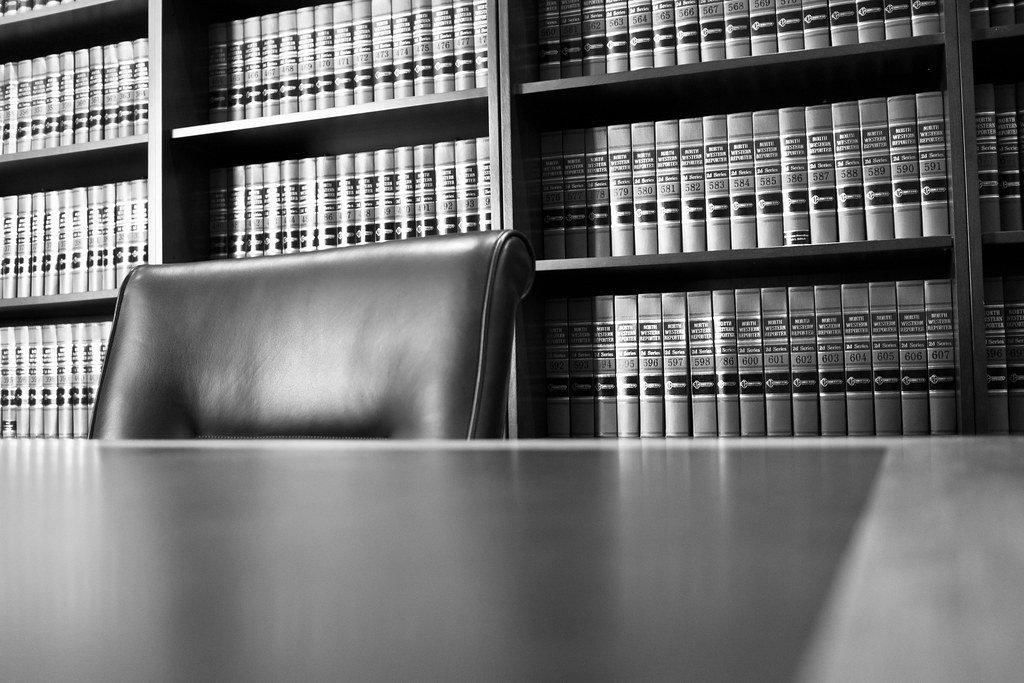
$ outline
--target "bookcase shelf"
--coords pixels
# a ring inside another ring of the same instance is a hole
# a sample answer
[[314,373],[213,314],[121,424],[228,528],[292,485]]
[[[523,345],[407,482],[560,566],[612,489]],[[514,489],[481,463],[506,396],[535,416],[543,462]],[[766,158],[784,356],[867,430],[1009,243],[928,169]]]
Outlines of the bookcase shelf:
[[0,326],[4,326],[44,321],[51,321],[55,319],[79,321],[94,318],[104,318],[109,320],[113,313],[117,296],[117,291],[102,291],[30,297],[0,300]]
[[14,194],[45,189],[50,190],[145,177],[147,170],[148,135],[134,136],[0,155],[0,193],[5,194]]

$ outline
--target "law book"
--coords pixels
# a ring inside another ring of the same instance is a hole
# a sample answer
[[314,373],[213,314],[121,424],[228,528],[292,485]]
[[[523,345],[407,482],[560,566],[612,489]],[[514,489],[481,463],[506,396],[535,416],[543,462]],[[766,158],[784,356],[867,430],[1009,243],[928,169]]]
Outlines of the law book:
[[[227,22],[213,22],[208,29],[208,103],[210,122],[214,123],[227,121],[228,99],[228,37]],[[74,52],[75,67],[74,78],[75,103],[74,110],[77,114],[80,110],[77,103],[78,99],[80,73],[78,63],[78,53],[83,51],[79,50]],[[74,129],[78,130],[78,124],[73,124]]]
[[761,298],[761,290],[757,288],[745,288],[735,290],[736,331],[739,404],[740,436],[765,436],[767,432],[766,419],[766,404],[764,362],[764,343],[762,325]]
[[438,233],[444,235],[454,234],[458,232],[458,189],[455,154],[455,141],[442,141],[435,144],[435,163],[438,193],[437,202],[437,223]]
[[1016,99],[1016,86],[1012,83],[994,85],[994,106],[996,125],[996,146],[1000,225],[1002,231],[1024,229],[1024,215],[1022,217],[1020,153]]
[[[474,29],[474,0],[456,0],[453,4],[454,66],[454,87],[456,91],[466,90],[476,88],[476,63]],[[576,27],[577,39],[576,49],[579,53],[579,24],[577,15],[577,23]],[[571,0],[578,3],[580,0]]]
[[635,255],[634,228],[634,209],[632,163],[631,124],[615,124],[608,127],[609,173],[609,184],[611,199],[611,214],[610,231],[612,256]]
[[91,366],[91,358],[87,359],[87,352],[91,357],[91,347],[87,342],[87,335],[86,324],[75,324],[71,326],[72,332],[72,357],[70,365],[69,399],[72,415],[72,438],[84,438],[88,433],[87,406],[84,402],[86,369]]
[[925,327],[927,362],[927,385],[929,424],[929,433],[935,435],[957,433],[956,395],[958,387],[957,371],[955,357],[955,323],[950,279],[946,279],[924,280]]
[[998,232],[1000,228],[999,184],[998,167],[998,139],[995,103],[995,86],[991,83],[975,84],[976,155],[978,172],[978,197],[982,232]]
[[788,291],[789,317],[793,436],[812,436],[820,434],[819,419],[819,396],[815,304],[814,286],[791,286]]
[[887,40],[912,37],[911,16],[911,0],[888,0],[885,4],[884,20],[885,36]]
[[727,114],[730,221],[730,249],[748,249],[757,247],[757,210],[755,174],[755,161],[752,114],[748,112]]
[[724,4],[723,0],[700,0],[699,9],[700,40],[699,44],[700,52],[700,61],[705,62],[726,59],[726,46]]
[[70,253],[69,244],[71,239],[72,223],[72,193],[70,189],[57,191],[58,198],[56,202],[58,207],[57,228],[57,233],[54,256],[54,265],[57,293],[62,294],[70,293],[70,263],[69,259]]
[[567,299],[568,339],[568,391],[570,435],[574,437],[592,437],[596,435],[595,416],[595,394],[592,299],[588,297],[573,297]]
[[833,243],[838,241],[836,174],[834,152],[834,137],[831,105],[824,104],[806,107],[805,117],[807,137],[807,156],[810,236],[812,244]]
[[3,438],[14,437],[16,429],[16,421],[12,401],[14,377],[14,333],[11,327],[0,327],[0,434]]
[[[373,242],[377,231],[377,208],[378,198],[377,177],[375,172],[373,152],[356,152],[355,157],[355,171],[358,181],[358,201],[356,217],[357,225],[357,235],[356,244],[368,244]],[[454,151],[437,143],[435,147],[435,161],[439,156],[444,158],[443,164],[451,178],[451,183],[454,187]],[[296,203],[296,208],[301,212],[302,201],[301,197]],[[300,248],[304,241],[300,238],[299,242]],[[300,235],[304,232],[300,224]],[[439,176],[442,171],[439,163]],[[441,219],[439,210],[439,224]]]
[[925,331],[924,282],[919,281],[900,281],[896,282],[899,329],[902,421],[904,435],[920,435],[929,433],[927,348]]
[[617,73],[629,71],[629,8],[627,0],[605,0],[605,21],[607,40],[607,49],[605,65],[605,73]]
[[[32,60],[24,59],[17,62],[16,67],[17,89],[17,98],[13,128],[14,143],[12,151],[17,152],[29,151],[31,147],[31,115],[33,72]],[[90,78],[99,82],[100,89],[102,85],[102,69],[97,66]],[[101,61],[102,48],[91,48],[90,57],[93,49],[99,51],[99,57]],[[95,139],[100,139],[101,133],[96,135]],[[98,90],[100,99],[103,91]],[[97,107],[97,125],[98,123],[98,109]],[[89,139],[94,139],[91,133]]]
[[417,237],[424,237],[438,234],[437,223],[437,179],[434,158],[434,146],[428,143],[414,146],[415,182],[415,212],[416,228],[415,233]]
[[657,237],[658,253],[678,253],[682,251],[681,219],[681,183],[679,159],[679,124],[678,119],[655,121],[655,135],[657,210]]
[[675,0],[653,0],[652,5],[652,30],[653,52],[653,63],[654,67],[671,66],[676,65],[676,49]]
[[[561,72],[560,16],[558,0],[540,0],[537,5],[538,41],[538,79],[543,80],[550,80],[560,78]],[[624,0],[619,0],[624,7]]]
[[725,53],[727,59],[750,56],[752,52],[751,45],[751,33],[750,0],[730,0],[724,3]]
[[856,0],[828,0],[829,27],[830,45],[837,46],[858,44],[859,38],[857,4]]
[[1008,427],[1010,432],[1014,434],[1024,433],[1024,277],[1016,275],[1003,277],[1005,349],[1007,376]]
[[727,114],[703,116],[703,147],[705,214],[708,251],[727,250],[731,248],[731,230],[729,190],[728,133]]
[[57,438],[57,421],[56,386],[57,382],[56,371],[56,328],[53,324],[40,325],[39,368],[39,393],[38,400],[40,407],[40,425],[39,436],[46,438]]
[[783,209],[781,147],[779,132],[779,118],[777,109],[754,111],[751,116],[754,151],[755,198],[756,216],[756,246],[761,247],[782,246],[784,242],[783,235]]
[[87,291],[88,277],[86,266],[87,260],[88,239],[87,224],[87,190],[84,186],[70,189],[69,206],[70,217],[67,260],[68,268],[69,292],[78,293]]
[[[353,3],[349,0],[333,3],[333,11],[334,21],[333,34],[335,84],[334,89],[334,98],[335,106],[346,106],[354,103],[355,78],[353,44],[354,37],[353,30]],[[419,0],[424,3],[428,0]]]
[[[335,32],[334,5],[330,3],[324,3],[314,6],[314,48],[315,76],[317,80],[315,98],[315,109],[325,109],[335,106],[336,79],[334,55],[334,40]],[[269,55],[265,46],[264,51],[264,62],[274,61],[280,57]],[[269,94],[273,89],[268,89]]]
[[1010,0],[989,0],[988,5],[989,20],[992,27],[1011,25],[1015,23],[1014,1]]
[[43,281],[41,269],[41,261],[43,237],[44,209],[44,192],[33,192],[30,196],[29,222],[27,244],[27,258],[26,269],[29,287],[28,296],[39,296],[43,294]]
[[[58,118],[62,93],[61,53],[55,53],[45,56],[46,74],[44,81],[45,97],[44,101],[43,138],[43,148],[57,147],[60,143],[58,131]],[[127,61],[123,69],[119,61],[119,93],[117,113],[117,130],[119,136],[126,136],[131,134],[130,120],[128,116],[128,110],[131,81],[131,44],[128,40],[118,44],[119,54],[127,45]]]
[[922,224],[922,236],[949,235],[949,191],[948,170],[946,154],[946,128],[942,93],[937,91],[917,93],[916,97]]
[[[243,20],[226,21],[227,82],[226,120],[240,120],[245,118],[244,100],[245,96],[244,27]],[[89,101],[86,107],[86,139],[89,139],[89,131],[91,127],[89,119],[92,110],[91,99],[94,93],[93,86],[95,82],[94,69],[92,65],[93,53],[91,48],[83,61],[88,65],[87,86],[87,97]],[[76,55],[76,69],[78,59]],[[76,135],[76,142],[80,141]]]
[[541,134],[540,142],[541,192],[541,212],[543,243],[543,257],[547,259],[566,258],[564,208],[564,193],[562,135],[561,131],[547,131]]
[[629,17],[628,33],[629,43],[628,55],[629,71],[637,70],[654,67],[653,17],[651,0],[627,0],[627,6]]
[[[315,38],[316,32],[314,7],[302,7],[296,10],[296,21],[298,36],[298,110],[304,112],[313,111],[316,107],[319,86],[316,70],[316,53]],[[373,29],[371,20],[371,61],[373,58]],[[370,86],[376,90],[375,78]],[[373,1],[371,0],[371,15]]]
[[31,438],[38,438],[43,436],[41,396],[41,352],[42,338],[41,325],[28,325],[27,330],[27,340],[26,389],[25,394],[27,403],[28,421],[28,429],[25,435]]
[[111,257],[111,268],[114,273],[114,287],[118,286],[127,271],[126,246],[126,237],[130,198],[126,183],[115,183],[115,203],[113,209],[113,238],[110,251]]
[[431,0],[432,14],[433,53],[434,65],[433,73],[435,93],[453,92],[455,88],[454,18],[454,5],[452,0]]
[[[31,60],[32,66],[31,104],[30,109],[30,150],[36,150],[43,149],[45,145],[44,134],[45,106],[47,91],[47,79],[49,71],[46,57],[36,57]],[[114,119],[113,113],[116,108],[117,92],[116,46],[110,45],[104,47],[105,52],[113,52],[113,75],[109,87],[105,85],[104,92],[105,100],[104,109],[105,138],[111,138],[115,136],[116,130],[113,123]]]
[[473,0],[473,5],[474,77],[474,83],[477,88],[488,88],[489,76],[489,35],[488,0]]
[[655,125],[653,121],[631,123],[630,130],[634,248],[634,254],[658,254],[658,217]]
[[96,187],[95,201],[90,196],[89,216],[90,242],[92,246],[94,268],[90,280],[90,291],[104,291],[113,289],[115,277],[112,258],[114,238],[114,208],[116,201],[116,188],[114,183],[107,183]]
[[991,27],[988,6],[989,0],[970,0],[970,17],[972,29],[982,29]]
[[582,74],[588,76],[606,73],[607,41],[606,33],[605,4],[604,0],[582,0],[581,9],[581,49],[582,53],[581,62]]
[[[275,239],[275,249],[279,247],[282,254],[298,253],[301,249],[303,229],[301,223],[302,204],[304,180],[298,159],[291,159],[281,162],[281,188],[278,196],[281,204],[280,211],[283,217],[283,226],[280,239]],[[354,185],[355,201],[353,217],[353,233],[358,234],[358,194],[361,179],[353,169],[352,176]]]
[[699,0],[675,0],[676,48],[676,65],[693,64],[700,62],[700,19]]
[[42,248],[40,256],[40,269],[42,280],[42,295],[47,296],[57,295],[59,289],[58,282],[57,266],[60,213],[59,193],[55,191],[43,192],[43,211]]
[[715,393],[718,436],[740,436],[739,382],[737,348],[735,291],[729,290],[712,290],[712,305],[715,371]]
[[665,292],[661,296],[662,330],[662,356],[664,387],[665,437],[689,437],[691,432],[690,405],[690,383],[687,332],[687,295],[682,292]]
[[[275,97],[280,100],[279,109],[281,114],[293,113],[299,111],[299,96],[301,87],[299,69],[299,40],[298,17],[297,11],[293,9],[280,12],[278,18],[278,27],[279,43],[278,50],[279,72],[279,92]],[[369,0],[358,0],[366,3],[365,12],[369,12]],[[350,7],[355,4],[349,3]]]
[[660,293],[642,293],[637,295],[637,342],[639,357],[639,381],[640,437],[662,437],[666,436],[665,411],[665,386],[663,344],[662,297]]
[[[242,23],[243,29],[243,43],[242,47],[243,69],[243,90],[242,99],[243,115],[245,119],[262,117],[263,95],[263,61],[261,51],[261,20],[259,16],[252,16],[244,19]],[[110,61],[108,55],[104,53],[105,67]],[[104,73],[104,87],[107,88],[107,75]]]
[[889,126],[893,195],[894,233],[897,238],[918,237],[922,236],[922,226],[920,192],[920,168],[917,138],[917,127],[916,98],[914,94],[890,96],[887,101]]
[[783,239],[785,245],[809,244],[811,240],[808,193],[807,133],[804,107],[796,106],[779,109],[779,131],[781,150],[783,206]]
[[788,296],[788,289],[782,286],[761,288],[761,326],[763,345],[763,361],[766,435],[771,436],[791,436],[793,432],[792,417],[793,413]]
[[17,437],[24,437],[29,435],[29,407],[27,394],[28,390],[28,327],[23,325],[13,328],[12,339],[12,347],[14,359],[12,365],[11,409],[14,423],[12,427],[13,435]]
[[546,300],[544,310],[545,362],[547,424],[547,436],[558,438],[570,437],[571,433],[569,391],[569,353],[567,300],[563,296]]
[[[350,153],[338,155],[339,197],[338,201],[339,209],[338,247],[347,247],[356,244],[358,232],[357,220],[358,200],[358,178],[355,173],[355,153]],[[428,143],[425,147],[429,147],[431,156],[434,148]]]
[[594,126],[584,130],[587,215],[587,256],[611,256],[611,217],[608,157],[608,129],[604,126]]
[[[339,221],[338,214],[339,181],[337,159],[333,154],[315,158],[316,192],[315,204],[316,222],[319,233],[319,248],[334,248],[338,246]],[[272,199],[275,192],[269,192],[267,200],[268,230],[273,235],[280,226],[281,222],[280,217],[274,218],[275,208],[280,214],[280,202]],[[268,179],[268,190],[273,187]]]
[[869,286],[869,307],[871,322],[872,366],[872,378],[875,420],[875,433],[881,437],[903,434],[901,403],[901,395],[899,320],[897,314],[896,282],[871,282]]
[[941,5],[940,0],[915,0],[911,5],[911,23],[912,35],[917,36],[941,33]]
[[829,0],[802,0],[803,22],[803,33],[804,49],[824,48],[830,46],[830,33]]
[[15,253],[17,210],[17,195],[7,195],[2,198],[2,206],[0,206],[0,220],[2,220],[2,261],[0,261],[0,294],[4,300],[15,296],[15,283],[13,269]]
[[719,436],[717,408],[717,382],[715,360],[715,335],[712,302],[712,293],[708,291],[692,291],[686,293],[688,320],[688,345],[691,391],[692,427],[693,437],[715,437]]
[[489,136],[476,137],[477,157],[479,172],[480,229],[485,232],[494,229],[492,213],[491,157]]
[[616,341],[614,295],[597,295],[592,299],[594,371],[595,393],[595,436],[613,439],[618,436],[617,415]]
[[679,120],[680,150],[679,154],[681,189],[681,221],[682,251],[687,252],[707,251],[707,231],[705,193],[704,145],[703,122],[702,117],[692,117]]
[[778,53],[777,30],[776,0],[756,0],[750,8],[750,32],[751,54],[755,56]]
[[392,23],[393,51],[394,95],[396,99],[411,97],[415,95],[415,69],[416,65],[414,47],[414,20],[412,0],[392,0],[393,25]]
[[872,366],[871,323],[869,303],[869,289],[867,283],[849,283],[841,285],[841,299],[844,379],[846,403],[846,433],[851,436],[873,435],[875,431],[874,402],[872,387]]
[[414,66],[413,81],[414,96],[434,93],[433,27],[432,23],[433,19],[430,0],[412,0],[412,21]]
[[[247,234],[245,220],[245,196],[246,188],[243,166],[232,166],[228,170],[229,204],[229,225],[228,254],[229,258],[244,258],[248,247]],[[83,235],[88,236],[87,226],[88,221],[83,219]],[[83,204],[83,218],[85,215],[85,208]],[[91,257],[89,261],[91,268]]]
[[638,336],[638,306],[637,295],[614,295],[616,381],[617,390],[616,399],[617,429],[619,437],[640,437],[640,378]]
[[777,44],[778,52],[785,52],[796,51],[804,49],[803,23],[803,0],[776,0]]
[[30,244],[30,230],[31,194],[25,193],[17,196],[17,210],[15,222],[14,238],[15,242],[13,268],[13,276],[14,284],[13,288],[14,296],[23,297],[30,295],[28,272],[28,264]]
[[73,425],[70,399],[71,377],[71,360],[73,341],[72,324],[57,324],[56,329],[55,362],[56,385],[54,402],[56,406],[57,418],[57,438],[71,438],[73,434]]
[[846,435],[847,431],[847,410],[844,329],[841,286],[830,285],[814,285],[815,327],[817,349],[818,383],[820,427],[822,436]]
[[210,231],[209,254],[211,260],[217,260],[227,258],[229,253],[230,217],[230,204],[228,178],[228,169],[224,167],[215,167],[210,170],[209,182],[208,208],[210,224]]
[[864,199],[861,142],[861,133],[858,102],[854,101],[847,101],[832,104],[832,115],[834,138],[834,151],[836,182],[836,204],[838,231],[838,238],[840,242],[862,241],[866,239],[866,222],[864,208]]
[[[415,194],[416,182],[415,155],[414,146],[406,145],[395,148],[398,182],[396,194],[397,228],[397,239],[403,240],[412,238],[416,236],[416,198]],[[339,178],[335,178],[337,198],[333,202],[328,196],[328,212],[331,206],[335,206],[340,220],[342,187]],[[477,150],[478,159],[482,149],[486,150],[488,145],[478,145]]]
[[891,159],[887,103],[885,98],[867,98],[859,101],[859,109],[861,129],[862,160],[864,183],[866,235],[868,240],[891,239],[895,237]]
[[[373,34],[372,5],[371,0],[352,0],[353,31],[352,40],[354,84],[353,101],[356,105],[373,102],[373,47],[372,38]],[[435,5],[432,3],[432,12]]]
[[265,207],[266,186],[264,182],[262,164],[244,164],[245,184],[246,188],[245,197],[245,215],[247,239],[249,248],[245,254],[249,257],[262,256],[266,248]]
[[[459,233],[480,232],[480,203],[479,170],[477,159],[477,142],[475,138],[456,140],[455,149],[457,192],[457,202],[456,207]],[[580,147],[580,184],[579,222],[584,223],[585,200],[584,191],[582,141]],[[585,223],[583,227],[585,247]],[[397,173],[394,182],[397,187]],[[397,221],[392,219],[395,223],[397,228]]]
[[983,280],[984,295],[986,374],[986,409],[984,413],[988,433],[1005,434],[1009,432],[1008,371],[1007,365],[1004,286],[1002,277],[989,276]]
[[586,154],[583,128],[576,128],[562,131],[562,149],[564,249],[566,258],[582,258],[588,255],[586,176]]
[[[374,162],[375,182],[377,190],[377,199],[374,240],[376,242],[392,241],[396,239],[397,229],[397,213],[396,209],[397,193],[397,171],[395,157],[395,152],[393,148],[374,150]],[[456,144],[456,175],[458,181],[459,159],[459,152],[460,146]],[[311,226],[322,227],[314,220]],[[472,151],[475,158],[475,143]]]

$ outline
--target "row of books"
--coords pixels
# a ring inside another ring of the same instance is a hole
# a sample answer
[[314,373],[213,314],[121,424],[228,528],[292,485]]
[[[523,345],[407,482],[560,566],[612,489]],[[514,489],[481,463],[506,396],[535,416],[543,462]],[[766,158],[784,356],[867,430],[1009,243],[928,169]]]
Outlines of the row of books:
[[1021,198],[1021,173],[1024,162],[1022,155],[1024,136],[1024,81],[1017,83],[982,83],[975,86],[976,140],[979,202],[982,232],[994,232],[1024,229],[1024,211]]
[[840,0],[539,0],[538,14],[539,79],[544,80],[702,62],[932,34],[941,31],[941,4],[939,0]]
[[545,310],[548,435],[554,437],[665,437],[947,434],[957,432],[955,332],[950,280],[905,281],[598,296],[548,299]]
[[148,39],[144,38],[0,64],[0,153],[13,153],[148,133],[149,88]]
[[45,437],[54,438],[87,437],[111,325],[109,322],[0,327],[0,418],[3,438]]
[[987,392],[987,416],[990,432],[1024,434],[1024,276],[1009,277],[988,277],[984,279],[984,298]]
[[234,120],[486,87],[488,68],[487,25],[487,0],[346,0],[211,25],[210,30],[210,68],[209,73],[211,121]]
[[970,0],[970,14],[972,28],[979,29],[1024,23],[1024,0]]
[[30,11],[63,4],[70,4],[75,0],[2,0],[0,3],[0,16],[7,16]]
[[942,93],[927,92],[817,105],[548,132],[541,135],[541,199],[545,258],[566,258],[688,252],[945,235],[949,233],[946,134]]
[[483,137],[363,152],[214,169],[210,175],[211,258],[237,258],[298,252],[415,237],[491,230],[489,138]]
[[4,299],[116,289],[131,268],[148,260],[148,192],[146,179],[139,179],[70,189],[0,197],[0,218],[2,222],[2,267],[0,271],[0,290]]

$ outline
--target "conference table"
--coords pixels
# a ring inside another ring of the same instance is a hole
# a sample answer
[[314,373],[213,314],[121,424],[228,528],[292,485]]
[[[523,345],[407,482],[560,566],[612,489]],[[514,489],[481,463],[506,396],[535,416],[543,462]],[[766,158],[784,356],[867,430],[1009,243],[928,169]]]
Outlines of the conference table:
[[122,442],[11,440],[0,443],[0,681],[731,681],[826,683],[842,681],[1024,681],[1024,438],[677,440],[447,442],[263,441]]

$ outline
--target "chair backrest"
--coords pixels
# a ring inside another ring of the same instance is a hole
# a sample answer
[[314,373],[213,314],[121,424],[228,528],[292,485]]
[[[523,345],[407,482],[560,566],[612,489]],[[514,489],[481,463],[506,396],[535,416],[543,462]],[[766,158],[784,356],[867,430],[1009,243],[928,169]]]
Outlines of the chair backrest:
[[516,309],[533,281],[534,257],[525,238],[512,230],[407,240],[303,254],[183,264],[142,266],[133,270],[121,287],[89,437],[105,439],[270,437],[293,438],[494,438],[503,435]]

